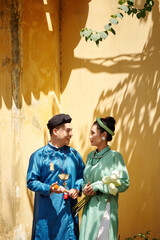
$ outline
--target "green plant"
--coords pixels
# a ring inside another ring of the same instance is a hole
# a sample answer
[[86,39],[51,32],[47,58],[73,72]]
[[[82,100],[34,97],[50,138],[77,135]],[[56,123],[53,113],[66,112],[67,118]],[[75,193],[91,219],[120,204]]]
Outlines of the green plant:
[[[160,239],[154,238],[149,238],[149,236],[151,232],[149,231],[145,232],[147,233],[140,233],[133,236],[134,237],[125,238],[125,240],[134,240],[136,237],[138,239],[143,238],[145,240],[160,240]],[[120,236],[119,235],[119,240],[120,240]]]
[[138,19],[143,18],[145,17],[147,12],[151,12],[154,5],[154,0],[146,0],[146,1],[143,8],[142,9],[138,9],[134,7],[134,0],[119,0],[118,2],[119,6],[118,8],[119,12],[113,15],[112,14],[108,24],[107,23],[104,27],[105,30],[98,32],[99,31],[94,31],[91,29],[86,28],[82,28],[80,32],[80,36],[85,38],[86,41],[90,40],[91,41],[95,41],[95,42],[98,47],[100,41],[104,40],[108,37],[109,33],[110,32],[115,35],[116,35],[116,33],[113,27],[113,25],[117,25],[119,23],[119,19],[121,19],[124,17],[123,13],[134,16],[135,14]]

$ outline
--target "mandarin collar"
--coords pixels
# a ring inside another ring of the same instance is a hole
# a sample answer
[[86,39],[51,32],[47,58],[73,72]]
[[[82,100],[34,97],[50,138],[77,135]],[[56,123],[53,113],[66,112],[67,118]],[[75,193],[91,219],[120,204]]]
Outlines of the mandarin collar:
[[53,150],[55,151],[59,151],[64,150],[65,146],[65,145],[59,148],[58,148],[54,146],[49,142],[48,143],[48,147]]
[[98,152],[96,148],[96,154],[95,155],[100,157],[102,155],[106,153],[110,148],[109,144],[108,146],[99,152]]

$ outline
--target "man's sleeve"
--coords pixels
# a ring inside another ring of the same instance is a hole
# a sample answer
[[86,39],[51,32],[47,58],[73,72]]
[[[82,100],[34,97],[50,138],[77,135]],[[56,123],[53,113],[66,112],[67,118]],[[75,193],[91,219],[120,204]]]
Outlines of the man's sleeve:
[[41,170],[42,160],[39,156],[38,158],[38,154],[36,152],[32,154],[29,161],[29,165],[27,173],[27,187],[32,191],[37,192],[44,195],[49,196],[50,192],[50,185],[46,184],[41,182]]
[[83,181],[83,173],[85,166],[84,162],[83,162],[82,158],[78,152],[77,153],[78,163],[77,168],[76,179],[75,184],[75,188],[79,190],[80,192],[81,190],[81,185]]

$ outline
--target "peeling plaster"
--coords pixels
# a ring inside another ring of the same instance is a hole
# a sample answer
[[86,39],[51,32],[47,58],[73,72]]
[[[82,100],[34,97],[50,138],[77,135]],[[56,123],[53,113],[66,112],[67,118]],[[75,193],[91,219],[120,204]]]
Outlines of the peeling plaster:
[[13,240],[27,240],[27,235],[25,231],[25,226],[22,224],[20,224],[14,231],[14,233]]
[[32,119],[32,125],[38,129],[41,130],[42,128],[39,122],[35,116],[33,116]]
[[21,41],[21,28],[22,8],[22,1],[16,0],[12,1],[10,1],[10,26],[11,38],[11,42],[12,66],[12,75],[11,73],[12,79],[12,93],[13,99],[17,108],[21,108],[20,91],[20,76],[22,69],[22,50],[20,45]]
[[19,198],[20,196],[20,187],[18,185],[16,188],[16,197]]

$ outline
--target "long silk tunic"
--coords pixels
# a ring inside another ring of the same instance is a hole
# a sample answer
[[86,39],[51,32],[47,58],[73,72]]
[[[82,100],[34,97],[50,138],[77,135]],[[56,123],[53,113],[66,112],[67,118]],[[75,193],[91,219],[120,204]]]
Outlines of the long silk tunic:
[[[64,146],[58,149],[48,143],[48,144],[35,152],[31,155],[27,175],[27,187],[31,190],[35,192],[34,213],[33,219],[32,236],[32,240],[62,240],[74,240],[78,239],[79,230],[78,229],[78,218],[73,218],[71,211],[72,206],[76,204],[76,200],[70,198],[65,200],[63,198],[63,193],[59,194],[53,193],[51,196],[50,191],[50,187],[52,183],[58,182],[58,185],[63,185],[64,181],[61,180],[58,175],[63,173],[69,174],[69,178],[66,181],[67,185],[67,189],[76,189],[81,190],[81,184],[83,180],[83,176],[84,164],[82,159],[80,155],[77,151],[72,148],[68,146]],[[51,160],[54,165],[54,170],[51,172],[50,167]]]
[[[120,192],[124,192],[129,186],[129,179],[128,174],[122,155],[118,152],[111,150],[108,146],[106,148],[99,152],[96,151],[95,157],[103,157],[98,159],[94,158],[93,159],[95,151],[90,153],[87,157],[87,161],[86,166],[84,172],[84,181],[82,184],[82,188],[89,182],[91,182],[93,189],[96,193],[91,199],[84,207],[82,217],[80,232],[80,240],[97,240],[97,235],[99,231],[100,226],[108,201],[110,201],[110,213],[109,236],[109,240],[117,240],[118,226],[118,196]],[[109,193],[108,185],[102,182],[102,178],[105,176],[110,176],[113,170],[118,170],[120,173],[120,178],[121,186],[117,187],[118,189],[118,194],[115,196]]]

